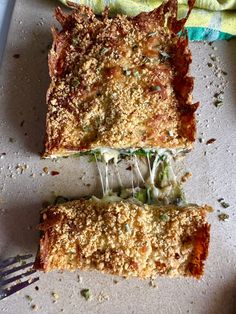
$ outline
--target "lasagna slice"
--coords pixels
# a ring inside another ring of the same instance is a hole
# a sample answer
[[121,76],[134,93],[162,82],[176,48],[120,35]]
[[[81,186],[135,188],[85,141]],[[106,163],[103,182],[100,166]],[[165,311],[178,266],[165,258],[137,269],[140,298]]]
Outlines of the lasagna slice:
[[41,231],[40,248],[35,263],[35,268],[46,272],[54,270],[74,270],[78,268],[84,270],[97,270],[106,273],[128,277],[132,276],[146,278],[158,275],[179,276],[191,276],[199,279],[203,273],[205,260],[208,254],[209,234],[210,227],[206,220],[206,213],[211,208],[207,206],[190,205],[181,207],[170,206],[145,205],[134,199],[123,200],[114,196],[109,198],[99,199],[93,197],[87,200],[83,199],[72,201],[57,205],[51,206],[41,212],[41,222],[39,227]]
[[47,95],[48,111],[46,121],[46,136],[44,157],[53,157],[66,156],[80,152],[92,151],[100,148],[121,150],[154,149],[165,148],[179,150],[190,149],[195,139],[196,126],[194,113],[199,103],[192,104],[193,78],[188,74],[191,61],[191,53],[188,47],[188,39],[183,27],[195,0],[189,0],[189,10],[185,19],[177,20],[177,0],[169,0],[153,11],[148,13],[142,13],[135,17],[130,17],[119,15],[113,18],[108,18],[108,10],[103,11],[103,17],[97,17],[89,7],[74,5],[74,9],[71,14],[65,14],[60,9],[56,9],[56,17],[63,28],[59,31],[53,28],[53,45],[49,55],[49,66],[51,82]]

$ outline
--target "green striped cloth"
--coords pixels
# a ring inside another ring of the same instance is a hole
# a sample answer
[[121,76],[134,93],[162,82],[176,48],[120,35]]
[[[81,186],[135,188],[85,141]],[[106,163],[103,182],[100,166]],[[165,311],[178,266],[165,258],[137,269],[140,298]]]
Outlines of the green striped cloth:
[[[223,39],[229,39],[236,36],[236,0],[196,0],[195,6],[186,24],[188,31],[190,40],[204,40],[213,41]],[[137,15],[139,13],[145,11],[149,11],[159,6],[163,2],[160,0],[69,0],[75,3],[89,6],[93,8],[96,14],[100,14],[105,6],[109,6],[111,14],[122,13],[131,16]],[[187,9],[187,0],[178,0],[179,4],[179,17],[183,17]],[[59,0],[63,3],[66,4],[66,0]]]

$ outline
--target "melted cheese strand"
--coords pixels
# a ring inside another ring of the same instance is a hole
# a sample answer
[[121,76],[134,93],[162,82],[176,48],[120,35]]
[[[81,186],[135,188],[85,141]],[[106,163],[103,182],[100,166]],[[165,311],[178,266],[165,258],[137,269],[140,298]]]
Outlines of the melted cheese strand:
[[123,184],[121,178],[118,167],[117,168],[117,163],[114,163],[115,167],[115,172],[117,176],[119,184],[120,187],[123,188]]
[[94,154],[95,159],[99,175],[101,183],[102,188],[103,196],[105,196],[105,192],[104,187],[103,179],[100,167],[99,167],[97,159],[96,154]]
[[143,177],[138,164],[138,159],[136,155],[134,155],[135,165],[137,169],[137,171],[141,179],[144,184],[146,183]]
[[155,186],[154,185],[155,177],[156,175],[157,169],[160,163],[159,157],[160,157],[157,153],[156,155],[151,168],[150,181],[151,185]]
[[169,176],[175,184],[177,181],[177,179],[173,169],[172,162],[173,159],[168,156],[167,161],[169,164],[170,165],[169,170]]
[[[142,175],[137,155],[133,152],[129,152],[130,159],[129,163],[131,167],[131,189],[125,189],[122,182],[117,163],[125,152],[111,149],[100,149],[101,160],[104,164],[104,171],[101,172],[99,165],[97,164],[102,186],[103,194],[105,198],[116,195],[118,194],[112,191],[113,182],[109,182],[108,169],[109,171],[109,161],[111,161],[115,168],[116,179],[118,182],[125,199],[129,196],[134,199],[138,198],[137,191],[140,191],[139,184],[140,183],[144,184],[146,191],[146,195],[148,204],[154,204],[162,202],[167,203],[172,203],[181,197],[181,187],[178,183],[172,167],[172,158],[173,152],[168,150],[160,149],[156,151],[145,150],[144,152],[146,155],[149,174],[147,179]],[[138,184],[135,185],[136,179]],[[149,156],[151,151],[151,157]],[[97,161],[96,155],[95,160]]]
[[114,164],[117,164],[118,160],[120,156],[120,154],[119,150],[115,149],[107,148],[99,148],[99,150],[103,160],[107,163],[112,160],[113,160]]
[[105,162],[105,195],[108,195],[109,191],[109,185],[108,170],[108,164],[109,163]]
[[131,173],[132,187],[132,195],[134,198],[135,193],[134,184],[134,177],[133,164],[131,166]]
[[151,170],[150,157],[148,152],[147,155],[146,154],[148,164],[149,174],[151,177]]

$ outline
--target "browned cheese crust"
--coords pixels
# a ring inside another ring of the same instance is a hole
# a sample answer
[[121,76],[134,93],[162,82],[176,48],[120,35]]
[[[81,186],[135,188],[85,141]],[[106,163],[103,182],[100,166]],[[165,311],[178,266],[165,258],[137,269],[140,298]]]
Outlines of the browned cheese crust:
[[102,201],[81,199],[54,206],[49,207],[41,213],[42,222],[39,226],[41,233],[40,247],[34,268],[45,271],[58,270],[74,270],[78,268],[85,270],[98,270],[102,272],[128,277],[133,276],[144,278],[158,275],[179,276],[192,276],[199,279],[203,273],[204,263],[207,256],[210,234],[210,227],[206,220],[206,212],[211,208],[207,206],[200,207],[192,205],[186,207],[145,205],[139,205],[126,201],[108,203]]
[[[188,47],[188,41],[187,34],[183,30],[186,19],[177,20],[177,0],[169,0],[158,8],[149,13],[142,13],[135,17],[130,17],[119,15],[113,18],[108,18],[108,10],[104,10],[103,17],[97,18],[89,7],[77,6],[70,15],[63,13],[60,8],[56,9],[56,17],[62,26],[62,30],[58,31],[53,27],[53,45],[49,55],[49,65],[51,82],[47,95],[48,112],[46,122],[46,136],[44,157],[65,155],[78,151],[83,151],[101,147],[120,148],[190,148],[195,138],[195,120],[194,113],[199,103],[192,104],[193,78],[188,73],[191,60],[191,53]],[[189,14],[194,1],[190,0],[189,5]],[[177,35],[181,30],[183,35]]]

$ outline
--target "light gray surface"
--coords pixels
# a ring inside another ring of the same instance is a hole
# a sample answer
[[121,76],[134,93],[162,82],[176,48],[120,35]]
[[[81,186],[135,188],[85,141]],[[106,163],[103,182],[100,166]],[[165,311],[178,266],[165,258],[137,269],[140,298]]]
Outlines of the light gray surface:
[[[82,272],[42,274],[38,284],[39,292],[31,287],[10,298],[0,302],[0,313],[16,313],[23,314],[32,312],[31,305],[35,303],[38,307],[38,313],[58,313],[63,309],[64,313],[202,313],[206,314],[231,313],[236,312],[236,240],[235,215],[236,193],[236,122],[236,96],[235,81],[236,65],[235,61],[236,41],[216,43],[212,47],[207,44],[191,44],[194,56],[193,73],[196,78],[195,99],[201,101],[201,107],[198,112],[198,120],[199,136],[205,139],[216,138],[216,142],[210,145],[197,142],[194,151],[190,153],[184,163],[185,170],[191,170],[193,177],[186,185],[188,199],[199,204],[209,203],[215,207],[215,212],[209,215],[209,220],[212,224],[211,235],[210,254],[206,264],[205,276],[199,281],[188,279],[172,279],[160,278],[156,280],[157,288],[150,287],[148,281],[117,279],[118,283],[114,285],[113,276]],[[7,257],[19,253],[36,252],[38,235],[34,228],[38,221],[42,202],[52,198],[54,194],[78,196],[96,192],[99,185],[96,169],[92,163],[88,164],[85,158],[77,159],[64,159],[57,162],[46,160],[40,160],[38,152],[42,151],[46,107],[45,102],[45,94],[49,82],[47,66],[47,46],[51,41],[49,26],[53,23],[52,12],[57,1],[35,0],[17,0],[0,77],[0,153],[7,153],[0,160],[1,181],[0,225],[0,257]],[[225,92],[224,106],[216,109],[213,104],[213,94],[220,90],[217,86],[221,80],[212,74],[212,69],[207,66],[212,53],[221,58],[221,68],[229,73],[223,81]],[[80,295],[81,288],[91,288],[94,300],[86,302]],[[217,210],[228,213],[230,217],[228,221],[220,222],[217,217]],[[60,175],[53,177],[49,175],[42,175],[45,165],[51,170],[58,170]],[[217,201],[222,196],[231,206],[224,210]],[[18,164],[25,164],[29,167],[21,174],[16,168]],[[54,304],[51,292],[58,292],[59,300]],[[100,292],[109,296],[109,300],[101,301]],[[28,294],[34,299],[31,303],[25,298]],[[21,54],[19,59],[12,58],[14,54]],[[78,273],[83,279],[82,283],[78,282]],[[183,172],[183,162],[179,168]],[[13,144],[8,138],[14,138]],[[219,50],[212,50],[215,45]],[[19,125],[24,121],[23,127]]]

